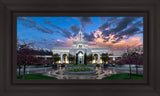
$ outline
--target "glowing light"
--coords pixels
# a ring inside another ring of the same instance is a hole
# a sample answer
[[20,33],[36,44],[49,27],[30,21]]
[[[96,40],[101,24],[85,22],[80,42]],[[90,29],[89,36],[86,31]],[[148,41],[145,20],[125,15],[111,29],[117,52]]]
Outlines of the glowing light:
[[81,53],[79,53],[79,56],[82,57],[84,55]]

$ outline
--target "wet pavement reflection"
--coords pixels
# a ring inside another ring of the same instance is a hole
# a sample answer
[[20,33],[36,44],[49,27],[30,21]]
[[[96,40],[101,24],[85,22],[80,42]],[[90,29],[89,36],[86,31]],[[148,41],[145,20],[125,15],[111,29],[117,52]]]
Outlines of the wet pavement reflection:
[[84,75],[80,74],[68,74],[63,71],[65,71],[65,67],[58,67],[60,68],[55,68],[48,70],[48,72],[42,74],[44,75],[52,77],[55,77],[59,79],[102,79],[104,77],[109,76],[113,74],[117,74],[117,71],[115,69],[111,69],[98,67],[95,68],[96,72],[97,73],[91,74],[82,74]]
[[[123,73],[127,73],[130,71],[126,70],[118,70],[114,68],[101,67],[97,67],[93,68],[97,71],[95,73],[89,74],[69,74],[65,73],[66,67],[60,67],[56,68],[48,67],[44,67],[40,68],[27,68],[26,70],[26,74],[41,74],[46,76],[55,77],[58,79],[102,79],[104,77],[109,76],[114,74]],[[24,70],[21,70],[21,74],[23,71]],[[18,75],[18,70],[17,73]]]

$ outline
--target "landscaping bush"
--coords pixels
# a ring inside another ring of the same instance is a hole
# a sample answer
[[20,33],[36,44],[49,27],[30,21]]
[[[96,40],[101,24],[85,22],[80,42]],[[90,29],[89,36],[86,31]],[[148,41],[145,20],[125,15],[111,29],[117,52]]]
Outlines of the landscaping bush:
[[92,64],[85,65],[83,64],[71,65],[71,64],[66,66],[71,67],[94,67],[94,65]]

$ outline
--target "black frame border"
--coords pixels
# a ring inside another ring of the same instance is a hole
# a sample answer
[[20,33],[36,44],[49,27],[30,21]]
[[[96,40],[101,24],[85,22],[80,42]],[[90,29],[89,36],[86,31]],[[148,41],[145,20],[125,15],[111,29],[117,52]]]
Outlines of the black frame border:
[[[95,95],[93,96],[102,95],[114,96],[121,95],[126,96],[130,95],[132,96],[136,95],[139,96],[143,95],[148,96],[160,96],[160,75],[159,77],[160,69],[159,71],[160,66],[159,62],[160,62],[159,56],[160,50],[160,44],[158,43],[160,35],[160,26],[159,28],[160,22],[160,1],[156,0],[149,0],[145,1],[141,0],[136,1],[128,0],[125,3],[125,0],[120,1],[120,0],[109,1],[105,0],[99,0],[101,1],[94,0],[90,1],[90,0],[81,1],[67,0],[52,1],[46,0],[33,1],[21,0],[0,0],[0,47],[0,51],[1,55],[0,60],[0,75],[2,79],[0,79],[0,96],[10,96],[17,95],[15,96],[26,95],[37,95],[42,96],[47,95],[51,96],[52,95],[56,95],[60,96],[65,95],[69,96],[70,95]],[[11,82],[12,80],[10,67],[12,55],[11,56],[12,49],[11,45],[14,40],[10,36],[16,34],[12,34],[12,12],[23,12],[27,13],[32,12],[59,12],[79,11],[83,12],[92,11],[92,12],[97,11],[107,11],[118,11],[120,15],[121,11],[129,11],[127,12],[136,11],[143,11],[148,12],[148,19],[147,23],[149,23],[149,27],[147,28],[148,36],[143,36],[148,40],[147,44],[148,48],[147,55],[149,55],[148,62],[149,64],[147,68],[149,72],[147,77],[148,79],[147,83],[143,84],[137,83],[137,84],[132,82],[125,84],[121,82],[113,84],[96,84],[94,81],[94,84],[85,83],[73,84],[56,84],[52,85],[48,84],[40,84],[43,82],[37,81],[37,84],[27,84],[29,83],[21,84],[14,84]]]

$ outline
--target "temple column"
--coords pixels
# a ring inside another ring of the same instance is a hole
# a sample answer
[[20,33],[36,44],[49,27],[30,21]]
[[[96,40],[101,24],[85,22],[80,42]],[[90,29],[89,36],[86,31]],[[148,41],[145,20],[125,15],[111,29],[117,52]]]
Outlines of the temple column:
[[[113,59],[114,62],[116,60],[114,56]],[[115,63],[112,64],[115,65]]]
[[63,64],[63,54],[61,54],[61,64]]
[[45,60],[47,60],[47,57],[45,55]]
[[115,61],[115,57],[113,57],[113,61]]
[[82,56],[82,64],[84,64],[84,56]]
[[98,64],[100,64],[100,55],[98,53]]
[[67,65],[69,62],[68,57],[66,55],[66,60],[65,58]]

